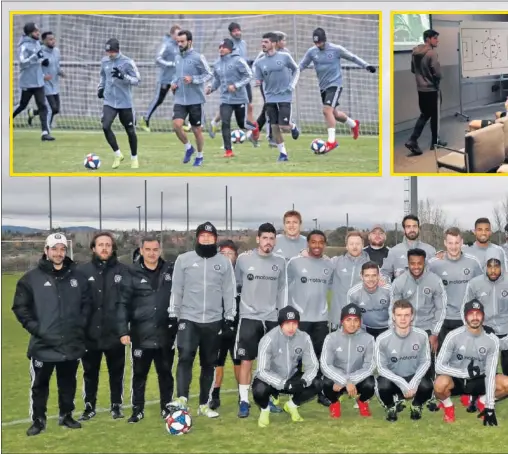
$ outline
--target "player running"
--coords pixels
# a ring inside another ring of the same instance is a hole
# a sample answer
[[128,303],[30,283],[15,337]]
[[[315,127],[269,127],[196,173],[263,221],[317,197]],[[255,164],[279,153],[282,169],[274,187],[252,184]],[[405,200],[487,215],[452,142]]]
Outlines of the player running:
[[298,255],[307,248],[308,244],[307,238],[301,234],[302,216],[298,211],[290,210],[285,212],[283,217],[284,229],[283,234],[278,234],[276,238],[275,251],[278,254],[284,256],[288,260]]
[[196,140],[197,150],[197,155],[192,166],[198,167],[202,166],[204,158],[203,154],[204,140],[202,129],[204,121],[204,103],[206,102],[204,88],[204,84],[213,78],[213,74],[205,57],[192,48],[193,37],[191,32],[187,30],[178,31],[177,40],[180,53],[175,59],[175,72],[171,85],[175,98],[173,109],[173,124],[177,137],[185,147],[184,164],[188,163],[195,151],[183,129],[184,121],[188,117]]
[[103,111],[101,119],[102,127],[107,141],[114,153],[113,169],[118,168],[124,157],[119,148],[115,134],[112,129],[112,125],[117,115],[127,134],[131,153],[131,168],[135,169],[139,168],[137,151],[138,143],[135,124],[134,104],[132,94],[132,87],[140,84],[140,74],[134,61],[120,52],[120,42],[115,38],[110,38],[105,45],[105,51],[107,55],[101,60],[100,79],[98,87],[98,98],[103,100]]
[[344,113],[338,110],[337,108],[343,87],[341,60],[343,58],[354,63],[372,73],[376,73],[376,68],[341,46],[327,42],[325,30],[321,28],[316,28],[313,33],[313,38],[314,46],[307,51],[299,65],[300,71],[307,69],[312,62],[315,68],[319,84],[323,106],[323,113],[328,132],[328,139],[326,145],[326,153],[339,146],[336,140],[336,122],[338,121],[345,124],[350,127],[355,140],[358,139],[360,122],[349,117]]

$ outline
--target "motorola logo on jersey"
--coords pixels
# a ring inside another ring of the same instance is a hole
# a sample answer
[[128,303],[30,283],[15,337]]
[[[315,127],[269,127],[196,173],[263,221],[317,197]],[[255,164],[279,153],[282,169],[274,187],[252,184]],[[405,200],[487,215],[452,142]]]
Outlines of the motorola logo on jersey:
[[278,279],[279,278],[271,276],[257,275],[249,274],[248,273],[247,278],[249,281],[256,280],[269,280],[274,281]]
[[363,313],[366,313],[366,309],[363,307],[359,310]]
[[252,274],[248,274],[247,277],[248,280],[251,281],[254,279],[254,275]]
[[448,281],[443,279],[442,281],[444,286],[447,286],[448,285]]
[[301,277],[301,281],[303,284],[307,283],[307,278],[305,277]]
[[397,363],[398,361],[399,360],[395,357],[391,357],[391,362],[393,363]]
[[380,302],[381,305],[385,305],[388,304],[388,301],[385,299],[381,299]]

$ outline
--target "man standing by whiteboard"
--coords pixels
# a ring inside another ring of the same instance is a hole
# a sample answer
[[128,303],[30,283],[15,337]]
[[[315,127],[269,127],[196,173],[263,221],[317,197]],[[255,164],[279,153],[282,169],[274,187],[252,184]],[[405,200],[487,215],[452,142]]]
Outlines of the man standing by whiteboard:
[[412,135],[405,145],[414,155],[420,155],[423,153],[418,144],[418,139],[422,133],[427,121],[430,120],[432,138],[430,150],[434,150],[436,144],[442,146],[446,146],[446,142],[439,140],[438,136],[439,128],[439,115],[441,100],[440,84],[442,76],[438,55],[435,49],[438,45],[439,39],[439,33],[431,28],[423,33],[424,44],[420,44],[413,49],[411,64],[411,71],[415,76],[417,86],[420,115],[415,125]]

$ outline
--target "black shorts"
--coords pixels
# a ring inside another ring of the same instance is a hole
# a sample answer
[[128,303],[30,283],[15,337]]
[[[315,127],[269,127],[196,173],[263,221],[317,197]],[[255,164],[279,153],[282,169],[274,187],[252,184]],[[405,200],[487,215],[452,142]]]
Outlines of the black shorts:
[[451,377],[454,383],[454,387],[451,391],[452,396],[464,395],[468,395],[479,396],[486,394],[485,378],[471,379],[466,380],[453,377]]
[[376,339],[377,339],[378,336],[389,329],[388,327],[386,328],[377,328],[365,327],[365,331]]
[[242,318],[239,323],[235,346],[235,358],[240,361],[243,360],[252,361],[256,359],[258,354],[258,346],[261,339],[265,334],[278,325],[277,322],[264,321]]
[[236,339],[237,329],[236,329],[233,335],[221,336],[220,346],[217,358],[217,362],[216,367],[224,367],[228,353],[229,353],[234,365],[236,366],[241,364],[241,361],[236,359],[234,355],[234,351]]
[[245,87],[246,87],[247,94],[248,98],[248,103],[251,104],[252,104],[253,97],[252,94],[252,87],[249,82]]
[[266,115],[270,124],[272,125],[289,126],[291,122],[292,109],[291,108],[291,103],[287,102],[282,103],[266,103]]
[[189,105],[185,105],[175,104],[173,108],[173,120],[178,119],[186,120],[187,116],[189,117],[189,122],[191,126],[202,126],[204,123],[204,110],[202,104]]
[[342,91],[342,87],[333,86],[321,91],[321,97],[323,106],[330,106],[334,108],[339,105],[339,101]]

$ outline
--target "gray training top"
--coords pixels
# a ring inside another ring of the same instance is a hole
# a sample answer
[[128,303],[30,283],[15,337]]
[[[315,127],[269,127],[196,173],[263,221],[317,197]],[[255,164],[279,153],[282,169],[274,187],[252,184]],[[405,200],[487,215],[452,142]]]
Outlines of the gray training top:
[[476,257],[480,263],[480,264],[484,272],[486,268],[486,264],[489,259],[494,258],[498,259],[501,263],[502,272],[506,273],[508,269],[508,259],[507,255],[502,247],[495,244],[491,243],[486,247],[479,247],[476,242],[472,246],[464,247],[464,251]]
[[[132,87],[140,84],[140,74],[136,65],[133,60],[120,53],[116,57],[112,59],[107,56],[102,59],[101,63],[99,89],[104,89],[104,105],[117,109],[130,109],[134,107],[132,92]],[[112,72],[114,68],[118,68],[124,75],[124,79],[120,79],[112,76]]]
[[175,72],[175,62],[176,56],[180,54],[180,51],[177,42],[167,35],[164,38],[156,58],[156,63],[159,68],[157,81],[161,84],[169,84],[172,82]]
[[375,329],[381,329],[389,327],[389,312],[391,293],[391,286],[388,284],[376,287],[375,291],[372,292],[367,289],[362,282],[352,287],[347,294],[347,304],[353,303],[360,307],[362,314],[361,322],[363,327],[367,327]]
[[276,242],[274,250],[275,253],[284,256],[288,260],[299,255],[301,251],[307,249],[308,244],[306,238],[301,235],[295,239],[290,238],[283,234],[276,235]]
[[44,82],[45,95],[56,95],[60,93],[60,62],[61,58],[59,49],[56,47],[51,48],[43,44],[42,48],[43,56],[49,60],[49,65],[46,67],[42,67],[43,75],[49,75],[52,77]]
[[[211,85],[212,92],[220,88],[220,104],[239,105],[248,103],[248,96],[246,87],[253,77],[252,72],[247,63],[244,59],[237,55],[231,54],[219,57],[214,64],[212,87]],[[231,93],[228,88],[230,85],[234,85],[237,90]]]

